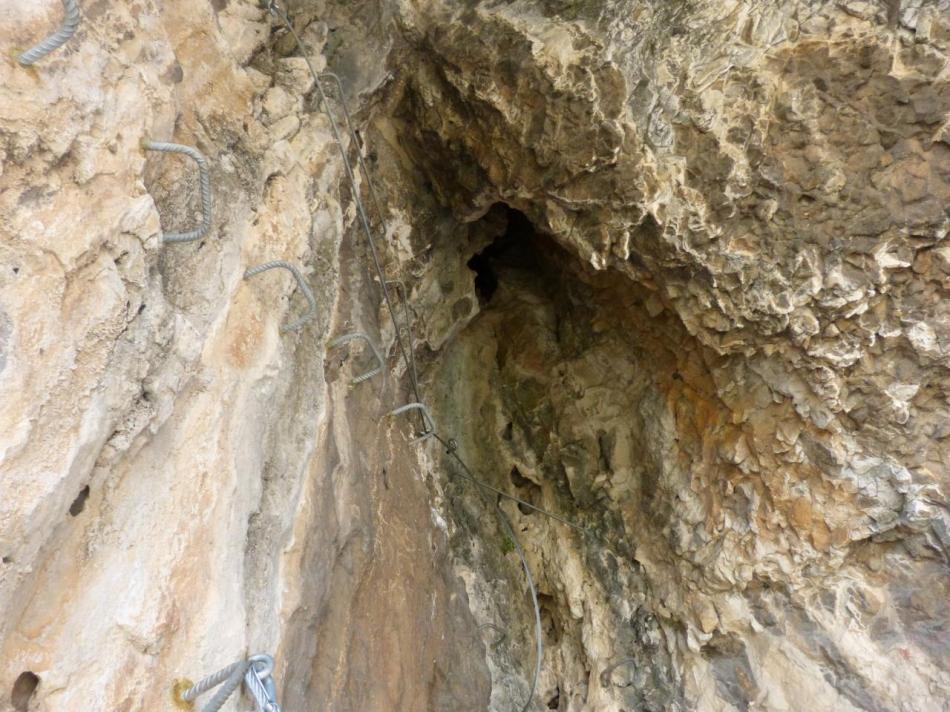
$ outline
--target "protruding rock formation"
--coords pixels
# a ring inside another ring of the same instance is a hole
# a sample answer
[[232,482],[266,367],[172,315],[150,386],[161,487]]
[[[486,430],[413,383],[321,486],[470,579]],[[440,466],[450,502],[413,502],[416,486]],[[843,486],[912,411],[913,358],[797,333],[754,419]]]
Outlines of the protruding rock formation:
[[[500,489],[588,528],[583,534],[522,505],[503,501],[539,586],[545,656],[533,710],[942,710],[950,696],[950,467],[950,249],[946,245],[950,196],[950,2],[868,1],[778,3],[645,0],[470,2],[456,0],[344,3],[296,1],[287,8],[316,65],[341,74],[363,152],[383,200],[388,229],[372,214],[387,280],[401,280],[398,323],[411,320],[424,399],[477,474]],[[60,2],[11,3],[0,28],[0,292],[0,710],[170,710],[175,680],[200,677],[250,653],[271,652],[285,710],[520,710],[533,668],[533,618],[512,544],[493,520],[494,497],[481,499],[435,444],[409,445],[410,425],[380,416],[409,400],[408,380],[334,139],[293,41],[256,1],[80,2],[84,22],[65,46],[26,69],[14,57],[62,21]],[[195,243],[161,244],[160,232],[189,230],[202,219],[193,163],[142,151],[143,139],[193,145],[209,159],[216,211],[210,233]],[[272,259],[300,265],[317,301],[316,317],[295,334],[278,331],[307,307],[287,274],[243,282],[245,269]],[[358,349],[326,349],[333,338],[358,330],[382,346],[383,374],[351,385],[368,366]],[[329,109],[343,119],[334,90]]]

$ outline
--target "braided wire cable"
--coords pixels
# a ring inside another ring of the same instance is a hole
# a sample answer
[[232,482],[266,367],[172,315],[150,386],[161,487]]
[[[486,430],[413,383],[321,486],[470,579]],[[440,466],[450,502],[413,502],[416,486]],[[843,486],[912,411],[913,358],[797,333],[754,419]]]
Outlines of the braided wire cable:
[[[424,434],[412,442],[433,437],[443,445],[461,468],[463,478],[475,483],[480,497],[487,503],[483,489],[517,502],[584,532],[589,531],[565,519],[501,491],[478,479],[457,452],[457,445],[453,439],[444,439],[437,433],[429,411],[422,403],[412,348],[412,331],[408,313],[407,294],[403,285],[403,296],[405,307],[409,346],[404,343],[403,334],[398,323],[389,287],[365,208],[356,184],[355,175],[336,120],[329,108],[326,93],[300,38],[286,14],[274,0],[265,0],[267,9],[280,20],[295,40],[313,78],[321,106],[328,119],[333,137],[339,149],[361,226],[366,236],[384,300],[387,306],[394,329],[396,342],[409,371],[414,402],[395,409],[387,415],[394,415],[413,409],[420,411]],[[543,653],[543,647],[539,600],[524,550],[520,543],[508,518],[496,502],[495,509],[504,529],[514,545],[522,564],[534,610],[536,651],[533,675],[529,693],[521,712],[527,712],[536,693]],[[357,152],[360,169],[364,176],[371,198],[385,227],[385,220],[372,182],[369,177],[346,104],[338,76],[327,73],[326,77],[332,79],[340,90],[345,120]]]
[[273,260],[246,270],[244,274],[244,280],[272,269],[279,268],[289,270],[294,277],[300,290],[308,302],[308,310],[299,318],[287,324],[281,326],[280,330],[282,333],[290,331],[297,331],[314,316],[317,307],[316,300],[313,293],[302,274],[296,266],[284,260]]
[[27,68],[65,44],[75,33],[81,21],[81,17],[77,0],[62,0],[65,15],[63,22],[57,31],[18,56],[18,63]]
[[[268,655],[257,655],[249,659],[249,666],[244,677],[245,684],[258,707],[258,712],[280,712],[280,707],[277,702],[275,688],[271,674],[273,667],[273,659]],[[259,670],[262,665],[264,670]]]
[[408,344],[409,362],[409,372],[411,380],[414,385],[414,393],[419,393],[417,368],[415,358],[415,352],[412,327],[411,315],[409,309],[408,292],[402,280],[389,280],[388,283],[395,286],[397,294],[401,300],[403,307],[403,320],[405,325]]
[[[396,342],[403,359],[408,365],[411,361],[396,320],[393,303],[374,236],[356,181],[354,170],[343,141],[338,122],[329,109],[328,99],[319,75],[315,69],[300,37],[286,13],[275,0],[267,0],[267,9],[281,21],[293,38],[311,73],[321,106],[329,121],[331,132],[340,152],[345,172],[357,210],[358,217],[366,237],[375,269],[379,277],[382,294],[393,321]],[[413,378],[412,386],[413,396],[417,402],[421,401],[418,383]],[[358,142],[351,129],[353,141],[358,150]],[[375,192],[369,182],[369,188],[375,201]],[[364,171],[361,153],[359,158]]]
[[364,382],[374,377],[382,372],[384,367],[384,361],[375,344],[364,332],[353,332],[336,338],[329,342],[329,347],[337,347],[354,340],[362,340],[368,345],[372,353],[377,364],[375,367],[351,379],[351,384],[356,385]]
[[224,682],[214,695],[203,708],[202,712],[218,712],[223,706],[234,692],[241,684],[244,679],[245,674],[249,666],[249,662],[243,661],[234,668],[231,674]]
[[202,210],[202,219],[199,227],[192,231],[181,233],[162,233],[162,243],[171,243],[192,242],[205,236],[211,230],[213,217],[213,201],[209,167],[206,159],[203,154],[193,147],[173,143],[144,140],[142,146],[147,150],[168,153],[177,153],[186,155],[195,161],[199,170],[199,185]]
[[[500,506],[496,502],[494,509],[506,534],[512,542],[521,561],[533,607],[535,620],[535,662],[532,680],[529,692],[521,712],[528,712],[536,691],[540,673],[543,651],[542,630],[539,599],[524,549],[519,540],[509,519]],[[446,454],[450,455],[466,474],[468,480],[481,484],[472,471],[458,453],[458,447],[450,445],[450,441],[444,440],[438,433],[434,433],[434,438],[446,448]],[[487,508],[489,503],[480,487],[476,491]]]
[[217,712],[240,684],[250,664],[248,661],[243,660],[231,664],[201,680],[181,694],[181,699],[186,702],[192,702],[200,695],[215,687],[224,683],[204,708],[202,712]]
[[229,678],[232,673],[238,668],[244,665],[244,661],[240,661],[230,665],[203,679],[186,690],[181,695],[182,700],[188,702],[192,702],[200,695]]
[[[471,482],[480,488],[521,505],[566,525],[582,533],[591,534],[591,530],[575,523],[563,517],[495,487],[474,476],[471,470],[463,464],[463,472],[457,473],[461,478]],[[457,446],[453,447],[454,439],[445,440],[436,432],[435,438],[446,447],[446,452],[461,460],[457,453]]]
[[200,695],[220,685],[219,689],[203,708],[201,712],[218,712],[243,681],[258,707],[258,712],[282,712],[276,698],[276,690],[272,676],[274,664],[273,659],[270,655],[263,654],[253,656],[248,659],[233,663],[203,679],[180,694],[180,699],[186,702],[192,702]]

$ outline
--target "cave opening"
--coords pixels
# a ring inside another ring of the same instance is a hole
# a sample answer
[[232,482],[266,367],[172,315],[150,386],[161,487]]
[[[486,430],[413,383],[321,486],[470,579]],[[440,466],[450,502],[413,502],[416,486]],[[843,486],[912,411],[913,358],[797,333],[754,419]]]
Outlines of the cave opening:
[[491,211],[504,210],[506,228],[494,241],[477,253],[466,264],[475,274],[474,280],[475,290],[481,305],[490,303],[499,286],[498,266],[500,262],[524,265],[533,261],[532,254],[539,236],[533,225],[524,213],[507,205],[497,204]]
[[[646,605],[631,613],[615,602],[646,598],[645,583],[634,562],[615,553],[664,546],[653,530],[673,514],[665,493],[657,493],[657,472],[670,468],[671,453],[679,453],[678,423],[669,403],[691,385],[673,375],[699,358],[673,315],[647,305],[652,293],[619,269],[598,269],[530,220],[526,212],[498,202],[471,232],[479,241],[466,265],[480,308],[453,337],[437,366],[447,375],[432,382],[452,384],[443,394],[453,407],[438,414],[469,442],[462,444],[474,470],[486,476],[492,486],[588,530],[585,540],[520,502],[500,501],[531,561],[574,560],[576,568],[567,573],[541,564],[536,570],[544,647],[545,659],[584,660],[590,655],[582,628],[569,611],[598,587],[605,592],[598,615],[605,626],[624,631],[610,643],[615,657],[629,657],[648,674],[660,709],[674,704],[678,695],[670,658],[647,647],[621,621],[634,621],[658,637],[659,628]],[[530,660],[531,610],[509,595],[522,587],[518,567],[501,565],[488,554],[473,565],[485,572],[485,581],[507,579],[507,592],[481,605],[503,608],[517,634],[518,658]],[[538,699],[553,710],[581,705],[589,689],[590,670],[608,664],[605,659],[594,665],[569,665],[547,673],[538,690]],[[608,694],[640,709],[636,690],[611,686]],[[470,562],[473,537],[460,537],[459,558]],[[468,511],[459,506],[455,522],[470,522]],[[702,380],[702,368],[686,368],[691,380]],[[511,668],[526,672],[512,659]],[[482,583],[473,595],[490,586]]]
[[16,712],[28,712],[31,701],[40,683],[40,677],[31,671],[25,671],[18,676],[13,686],[11,697],[11,705]]

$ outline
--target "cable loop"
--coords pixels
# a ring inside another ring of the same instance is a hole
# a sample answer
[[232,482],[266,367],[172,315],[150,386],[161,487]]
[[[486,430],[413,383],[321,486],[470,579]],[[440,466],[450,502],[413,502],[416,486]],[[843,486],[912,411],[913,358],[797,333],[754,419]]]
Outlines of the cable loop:
[[200,195],[202,210],[202,221],[197,229],[183,233],[162,233],[162,243],[174,243],[191,242],[202,238],[211,230],[213,218],[213,201],[209,167],[206,158],[197,149],[187,146],[178,144],[148,140],[143,140],[142,147],[146,150],[167,153],[177,153],[186,155],[194,160],[198,166]]
[[258,712],[280,712],[280,707],[277,702],[276,693],[276,687],[272,675],[274,664],[273,658],[269,655],[264,654],[252,656],[249,660],[250,665],[245,675],[245,683],[258,706]]
[[[408,360],[409,372],[414,394],[419,392],[418,376],[415,358],[415,351],[412,327],[412,321],[409,306],[408,291],[403,280],[387,280],[385,284],[394,286],[397,296],[401,300],[403,307],[403,319],[408,345]],[[397,322],[394,313],[391,316],[394,327],[399,331],[400,328]],[[371,189],[371,195],[375,195],[375,191]],[[375,198],[373,202],[377,202]]]
[[57,31],[21,54],[17,60],[21,66],[30,67],[38,61],[62,46],[74,35],[81,21],[77,0],[62,0],[65,15],[63,22]]
[[[320,77],[304,47],[303,43],[286,13],[274,0],[270,0],[268,8],[281,22],[293,38],[306,63],[314,82],[324,113],[327,117],[334,140],[339,150],[347,179],[357,211],[358,218],[366,237],[375,269],[379,277],[384,300],[391,315],[394,315],[393,302],[387,285],[382,263],[367,213],[357,185],[355,173],[344,143],[338,122],[329,109],[327,96]],[[340,97],[353,145],[357,147],[357,156],[360,168],[374,204],[380,214],[384,238],[386,233],[384,217],[359,148],[359,143],[351,122],[346,104]],[[405,363],[410,364],[411,360],[401,334],[393,316],[397,344]],[[414,379],[412,386],[414,399],[420,401],[421,397],[417,383]]]
[[244,280],[268,270],[279,268],[290,271],[294,277],[300,290],[308,302],[309,308],[302,316],[280,328],[281,333],[298,330],[307,322],[312,319],[316,311],[317,303],[312,291],[298,268],[289,262],[282,260],[273,260],[246,270],[244,274]]
[[374,377],[382,372],[384,367],[384,361],[373,341],[365,333],[359,332],[353,332],[333,339],[329,344],[330,347],[337,347],[354,340],[362,340],[368,345],[372,353],[377,364],[375,367],[351,379],[351,384],[356,385],[364,382]]
[[[358,139],[346,105],[342,84],[337,76],[331,73],[318,74],[305,50],[301,39],[286,14],[274,0],[270,0],[268,8],[283,24],[294,39],[311,73],[321,106],[328,119],[333,137],[338,147],[361,225],[366,237],[383,296],[393,324],[396,342],[409,371],[414,402],[395,409],[386,415],[396,415],[412,410],[419,410],[424,432],[414,442],[433,437],[445,447],[448,454],[455,459],[464,472],[462,476],[478,485],[479,496],[485,501],[484,490],[489,490],[530,507],[581,531],[587,530],[564,519],[503,492],[477,479],[458,453],[458,444],[453,440],[445,440],[435,430],[435,424],[427,408],[422,402],[415,364],[411,321],[409,317],[407,293],[405,286],[398,283],[402,288],[408,344],[407,348],[397,318],[389,286],[396,283],[387,280],[366,211],[357,186],[354,172],[336,120],[329,108],[321,78],[329,78],[337,85],[349,134],[356,149],[359,168],[367,184],[368,191],[380,218],[383,236],[387,235],[385,219],[361,152]],[[536,648],[534,672],[529,692],[521,712],[527,712],[532,703],[538,684],[543,650],[539,600],[525,553],[508,518],[496,501],[495,510],[507,534],[513,542],[521,560],[534,608]]]

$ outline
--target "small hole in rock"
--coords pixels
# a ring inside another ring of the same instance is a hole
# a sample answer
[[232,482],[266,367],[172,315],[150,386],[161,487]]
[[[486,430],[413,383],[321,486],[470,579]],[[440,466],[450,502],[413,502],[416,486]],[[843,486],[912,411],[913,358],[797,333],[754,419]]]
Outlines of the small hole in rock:
[[[535,498],[540,495],[541,487],[529,479],[522,475],[517,467],[513,467],[510,473],[511,483],[522,490],[526,490],[530,494],[524,499],[531,500],[531,504],[535,504],[536,500]],[[521,513],[527,515],[534,514],[536,510],[520,502],[516,505]]]
[[27,712],[29,708],[29,704],[39,684],[40,680],[38,676],[32,672],[27,671],[20,674],[14,683],[11,698],[11,702],[13,707],[16,712]]
[[507,224],[505,232],[467,262],[467,266],[475,273],[474,286],[482,304],[488,303],[496,292],[499,282],[495,267],[498,260],[509,253],[520,255],[524,259],[531,259],[528,248],[537,233],[528,218],[521,212],[507,206]]
[[2,563],[5,564],[9,564],[13,561],[12,557],[8,556],[3,556],[2,559]]
[[559,709],[560,703],[560,690],[559,686],[556,690],[555,694],[547,703],[547,708],[550,709],[555,710]]
[[520,488],[528,487],[531,488],[538,487],[535,483],[529,479],[523,476],[517,466],[511,468],[510,476],[511,480],[514,485]]
[[83,487],[69,508],[69,514],[73,517],[78,516],[83,510],[87,499],[90,493],[90,489],[88,485]]

